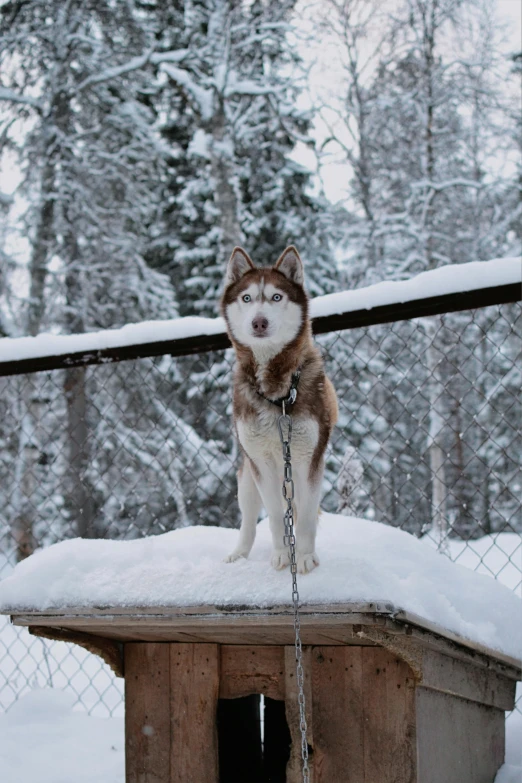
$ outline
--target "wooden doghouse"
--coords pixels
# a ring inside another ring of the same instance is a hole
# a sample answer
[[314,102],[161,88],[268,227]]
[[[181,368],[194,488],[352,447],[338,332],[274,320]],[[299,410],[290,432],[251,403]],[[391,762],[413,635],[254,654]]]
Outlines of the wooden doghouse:
[[[43,637],[73,641],[102,656],[120,676],[125,676],[126,712],[126,783],[221,783],[286,780],[290,783],[300,782],[300,742],[291,608],[270,608],[200,606],[183,608],[113,609],[64,609],[45,612],[13,612],[12,621]],[[304,606],[302,625],[311,780],[315,783],[492,783],[504,759],[504,711],[514,708],[515,685],[521,674],[519,661],[461,638],[418,617],[395,609],[391,604],[355,604]],[[232,701],[263,693],[266,703],[263,744],[253,709],[234,713]]]

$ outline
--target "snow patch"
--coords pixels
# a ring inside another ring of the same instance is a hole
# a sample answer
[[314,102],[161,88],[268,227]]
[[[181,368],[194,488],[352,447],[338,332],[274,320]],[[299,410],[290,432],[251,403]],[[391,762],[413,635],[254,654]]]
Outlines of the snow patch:
[[522,779],[522,766],[517,766],[505,764],[499,769],[495,779],[495,783],[519,783]]
[[195,132],[188,148],[188,154],[192,156],[198,156],[206,159],[210,159],[209,144],[209,137],[202,128],[198,128]]
[[36,690],[28,693],[12,706],[8,713],[0,714],[0,770],[2,783],[89,783],[124,783],[124,718],[96,718],[73,710],[74,696],[58,690]]

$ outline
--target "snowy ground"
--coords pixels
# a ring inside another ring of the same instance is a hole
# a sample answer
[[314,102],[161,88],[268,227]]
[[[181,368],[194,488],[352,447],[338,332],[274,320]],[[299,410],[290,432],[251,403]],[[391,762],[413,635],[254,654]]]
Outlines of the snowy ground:
[[[0,715],[0,778],[3,783],[104,783],[124,783],[124,733],[123,718],[98,718],[73,710],[74,696],[60,691],[48,689],[34,691],[21,698],[8,713]],[[521,740],[522,732],[522,715],[514,713],[507,722],[506,762],[496,778],[496,783],[520,783],[522,772]]]
[[[57,643],[44,642],[8,625],[5,618],[0,618],[0,685],[5,677],[12,688],[12,698],[27,690],[27,682],[33,683],[34,690],[25,694],[4,714],[0,714],[0,779],[2,783],[63,783],[95,781],[99,783],[124,783],[123,728],[121,696],[121,684],[99,660],[79,648]],[[519,593],[522,558],[521,538],[513,533],[481,538],[466,545],[455,541],[450,542],[451,557],[466,568],[496,577],[503,584]],[[522,713],[515,712],[507,717],[506,729],[507,735],[506,763],[496,779],[496,783],[520,783],[522,776]],[[88,717],[77,701],[79,695],[83,704],[95,712]],[[108,709],[115,709],[115,717],[106,718],[97,717],[108,713]],[[50,681],[54,688],[42,690]],[[28,654],[27,639],[32,645]],[[31,753],[26,752],[30,743]]]
[[0,780],[5,783],[124,783],[124,735],[123,718],[98,718],[73,710],[74,695],[63,691],[47,689],[32,691],[19,700],[8,712],[0,715]]

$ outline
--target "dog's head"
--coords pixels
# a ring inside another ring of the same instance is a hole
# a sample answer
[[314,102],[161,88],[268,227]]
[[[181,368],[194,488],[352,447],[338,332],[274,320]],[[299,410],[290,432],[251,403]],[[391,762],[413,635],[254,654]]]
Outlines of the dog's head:
[[235,342],[248,346],[256,352],[276,353],[302,333],[308,319],[308,303],[304,285],[304,272],[302,262],[295,247],[290,246],[282,254],[273,267],[256,267],[246,252],[241,248],[235,248],[228,263],[225,281],[225,288],[221,302],[221,311],[226,321],[230,335]]

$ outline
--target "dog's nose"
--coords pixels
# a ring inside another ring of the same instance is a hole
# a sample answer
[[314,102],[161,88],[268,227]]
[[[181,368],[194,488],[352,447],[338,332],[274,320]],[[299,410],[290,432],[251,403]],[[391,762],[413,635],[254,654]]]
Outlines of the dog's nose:
[[262,334],[267,331],[268,325],[268,319],[262,316],[258,316],[252,320],[252,325],[253,329],[256,334]]

